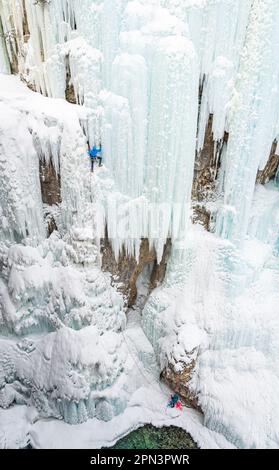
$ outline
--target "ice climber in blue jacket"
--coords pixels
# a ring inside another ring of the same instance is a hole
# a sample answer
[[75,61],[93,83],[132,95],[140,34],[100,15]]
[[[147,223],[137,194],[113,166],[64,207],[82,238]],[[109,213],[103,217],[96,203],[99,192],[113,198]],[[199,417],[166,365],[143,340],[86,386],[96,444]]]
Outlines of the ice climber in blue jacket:
[[89,147],[88,151],[89,152],[87,152],[90,157],[91,161],[91,172],[95,171],[94,170],[94,164],[97,159],[99,160],[99,167],[102,166],[102,147],[101,143],[99,147],[98,148],[95,144],[91,149]]

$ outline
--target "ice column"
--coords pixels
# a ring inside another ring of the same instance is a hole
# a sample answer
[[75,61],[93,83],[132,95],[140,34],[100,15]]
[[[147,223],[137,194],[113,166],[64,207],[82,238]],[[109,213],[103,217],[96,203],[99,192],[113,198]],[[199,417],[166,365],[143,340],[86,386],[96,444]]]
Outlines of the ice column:
[[191,192],[195,154],[198,101],[198,71],[196,54],[192,43],[183,36],[172,36],[158,40],[152,63],[150,91],[150,101],[148,131],[148,139],[146,167],[147,195],[150,202],[154,204],[154,218],[158,212],[157,204],[166,204],[169,209],[170,219],[161,227],[160,236],[163,240],[167,238],[169,231],[176,237],[179,233],[181,221],[181,216],[187,215],[185,211],[186,205],[190,206]]
[[[189,215],[195,151],[198,104],[198,72],[197,59],[192,42],[182,35],[157,37],[155,41],[149,40],[149,55],[153,57],[150,62],[140,55],[125,53],[117,56],[113,64],[113,90],[119,94],[103,92],[101,96],[104,108],[103,136],[106,164],[113,173],[118,189],[123,195],[140,199],[131,201],[128,217],[129,232],[127,236],[131,238],[147,237],[155,246],[159,261],[162,255],[164,244],[168,236],[179,237]],[[137,225],[137,233],[135,234],[135,225]],[[138,215],[135,219],[135,211]]]
[[224,206],[218,215],[216,229],[217,233],[225,238],[239,242],[243,239],[247,231],[248,221],[255,185],[256,176],[259,166],[264,166],[269,155],[271,145],[276,133],[275,128],[278,117],[279,97],[278,93],[279,63],[273,58],[278,56],[279,46],[279,36],[278,31],[279,17],[278,2],[274,0],[255,0],[251,10],[246,40],[240,64],[239,73],[235,94],[232,104],[232,115],[229,130],[230,134],[226,157]]
[[104,57],[103,74],[104,83],[106,88],[110,88],[111,84],[111,73],[112,63],[117,53],[119,42],[119,35],[120,29],[122,4],[125,4],[124,0],[116,2],[115,0],[104,0],[103,4],[102,17],[101,15],[102,35],[101,34],[102,41],[101,46]]
[[[4,239],[19,241],[28,236],[30,240],[38,240],[44,237],[44,231],[40,184],[39,177],[38,158],[33,145],[32,137],[28,129],[27,124],[22,118],[21,114],[11,109],[7,105],[0,103],[0,114],[6,118],[1,122],[0,135],[0,198],[1,202],[0,211],[0,232]],[[13,129],[17,129],[16,135]]]
[[127,99],[129,103],[129,113],[131,117],[132,127],[131,148],[126,148],[126,152],[120,156],[119,160],[114,161],[115,178],[120,188],[128,185],[126,193],[132,197],[137,197],[143,192],[145,160],[146,156],[146,141],[147,119],[147,67],[144,58],[138,55],[124,54],[117,56],[113,64],[113,91]]

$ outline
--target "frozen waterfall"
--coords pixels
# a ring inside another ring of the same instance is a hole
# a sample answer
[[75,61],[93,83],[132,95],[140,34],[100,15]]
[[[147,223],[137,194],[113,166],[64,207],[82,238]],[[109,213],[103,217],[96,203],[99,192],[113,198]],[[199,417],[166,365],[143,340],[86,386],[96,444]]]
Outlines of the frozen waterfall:
[[[176,377],[191,369],[187,385],[203,414],[203,431],[200,416],[193,413],[190,426],[201,446],[278,447],[279,341],[279,158],[278,154],[279,106],[279,0],[49,0],[0,0],[0,407],[10,412],[15,404],[30,407],[39,424],[32,426],[38,442],[37,428],[44,428],[43,418],[57,419],[67,434],[66,423],[90,426],[105,421],[109,433],[97,443],[115,442],[117,422],[127,421],[121,432],[139,425],[141,411],[147,420],[170,424],[171,419],[150,408],[148,401],[155,389],[161,407],[166,400],[158,376],[169,368]],[[145,264],[168,263],[163,284],[153,279],[152,291],[141,313],[126,318],[125,299],[112,273],[102,271],[102,247],[107,243],[111,248],[111,262],[122,260],[123,270],[140,260],[142,241],[147,239],[154,257]],[[104,166],[91,174],[87,148],[102,143]],[[165,259],[166,244],[172,245],[170,259]],[[207,221],[194,217],[197,208]]]

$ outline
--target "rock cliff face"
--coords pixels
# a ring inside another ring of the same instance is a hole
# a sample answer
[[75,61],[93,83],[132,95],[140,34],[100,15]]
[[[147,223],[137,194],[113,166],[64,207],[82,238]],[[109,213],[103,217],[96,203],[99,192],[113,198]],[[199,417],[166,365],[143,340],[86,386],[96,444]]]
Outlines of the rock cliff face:
[[265,184],[267,183],[275,177],[277,173],[279,165],[279,157],[277,147],[277,141],[274,141],[271,149],[270,156],[266,165],[264,169],[258,171],[257,180],[257,182],[261,184]]
[[202,224],[206,230],[209,230],[210,218],[210,213],[206,207],[206,202],[207,202],[214,197],[215,184],[216,180],[218,167],[219,163],[218,158],[218,152],[216,152],[216,144],[214,140],[212,129],[212,124],[213,116],[210,115],[205,134],[205,139],[203,148],[196,154],[194,174],[192,193],[193,213],[193,222]]
[[118,286],[119,290],[124,294],[126,300],[126,304],[129,308],[133,306],[137,297],[137,280],[139,276],[143,272],[146,265],[150,265],[150,269],[149,290],[151,291],[160,284],[164,280],[167,264],[171,249],[171,243],[170,239],[166,244],[161,262],[158,264],[155,250],[150,248],[148,239],[143,239],[141,243],[140,252],[138,261],[133,257],[129,257],[123,250],[118,260],[116,262],[112,248],[107,238],[105,238],[102,243],[101,249],[102,255],[102,266],[103,270],[108,271],[113,275],[114,280]]
[[43,203],[50,205],[50,206],[61,203],[61,189],[60,174],[57,175],[53,165],[51,161],[47,163],[45,160],[41,160],[39,164],[40,164],[40,175],[41,189],[42,199]]
[[196,365],[196,361],[192,361],[189,365],[185,366],[183,370],[179,372],[175,371],[173,367],[170,365],[163,370],[161,374],[161,378],[169,385],[172,390],[179,394],[187,405],[202,411],[198,404],[198,399],[194,392],[190,389],[189,384],[194,370]]
[[44,159],[39,161],[39,171],[41,187],[42,202],[44,203],[45,207],[44,215],[47,227],[47,231],[49,236],[57,229],[57,223],[50,207],[56,205],[58,206],[61,202],[61,181],[60,174],[57,174],[53,165],[52,161],[47,162]]

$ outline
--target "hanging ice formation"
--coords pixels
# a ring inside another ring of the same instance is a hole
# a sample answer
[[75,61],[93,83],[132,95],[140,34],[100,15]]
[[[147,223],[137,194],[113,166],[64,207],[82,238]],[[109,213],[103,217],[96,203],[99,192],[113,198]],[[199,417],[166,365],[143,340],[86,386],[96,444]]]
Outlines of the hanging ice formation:
[[271,144],[278,135],[278,115],[279,93],[278,87],[279,73],[279,65],[273,61],[279,47],[279,36],[276,30],[279,21],[278,2],[274,1],[261,2],[254,2],[251,10],[243,53],[240,60],[238,77],[235,87],[235,94],[232,99],[230,124],[229,128],[230,136],[226,152],[226,163],[224,187],[224,206],[217,219],[217,233],[232,240],[241,241],[246,235],[258,168],[264,168],[268,160]]
[[[116,257],[124,244],[128,252],[138,255],[141,237],[147,237],[156,246],[159,262],[162,255],[164,244],[169,235],[179,232],[180,226],[189,215],[189,209],[195,150],[198,83],[198,62],[193,43],[189,39],[187,28],[183,22],[155,3],[146,9],[142,3],[107,1],[100,3],[69,1],[38,5],[28,0],[25,5],[30,33],[29,41],[24,45],[24,30],[13,23],[24,18],[24,5],[20,2],[3,2],[2,15],[5,32],[16,28],[17,34],[11,43],[7,42],[2,54],[8,53],[12,62],[11,48],[21,49],[25,59],[17,64],[21,74],[43,94],[58,98],[64,98],[68,78],[73,86],[77,102],[92,108],[92,116],[87,120],[86,131],[90,142],[102,140],[106,164],[112,175],[115,186],[114,209],[110,210],[111,200],[107,199],[107,211],[111,215],[105,219]],[[126,223],[124,234],[115,234],[115,225],[121,211]],[[154,205],[162,204],[162,211],[166,210],[166,214],[157,229],[155,222],[158,207]],[[175,125],[178,117],[180,125]]]
[[[0,340],[4,360],[0,364],[5,373],[0,383],[0,404],[5,407],[15,402],[34,404],[44,416],[62,417],[73,424],[94,416],[107,420],[123,410],[133,387],[129,384],[124,347],[119,332],[125,325],[122,300],[100,269],[99,242],[107,232],[116,257],[125,246],[126,253],[138,256],[142,238],[148,238],[160,262],[167,239],[171,237],[173,248],[165,284],[152,294],[143,312],[143,327],[154,348],[163,370],[170,365],[176,373],[193,363],[195,367],[190,386],[198,397],[207,426],[224,434],[235,444],[244,447],[279,445],[274,397],[279,390],[278,351],[278,279],[279,275],[278,200],[279,169],[273,181],[264,187],[256,184],[257,172],[265,168],[272,146],[278,141],[279,67],[277,57],[279,49],[279,0],[55,0],[35,2],[31,0],[0,0],[0,73],[0,115],[5,117],[0,124],[1,207],[0,211],[0,328],[7,335],[45,334],[37,339]],[[210,205],[212,234],[191,225],[191,197],[195,161],[204,145],[209,117],[212,121],[214,148],[215,196]],[[61,202],[57,210],[60,236],[55,232],[47,240],[39,176],[39,162],[51,162],[61,182]],[[103,144],[105,168],[91,183],[86,154],[86,142]],[[23,81],[40,95],[30,91],[9,73],[18,73]],[[272,391],[272,399],[264,401],[266,384]],[[265,414],[251,423],[261,405]],[[50,373],[52,359],[58,366]],[[249,400],[256,388],[255,401]],[[239,418],[232,416],[232,406]],[[40,363],[40,374],[34,373]]]

